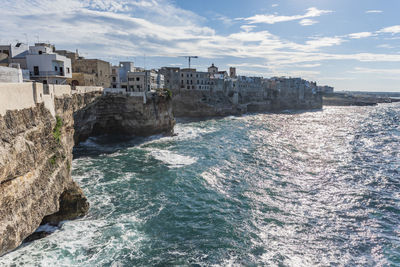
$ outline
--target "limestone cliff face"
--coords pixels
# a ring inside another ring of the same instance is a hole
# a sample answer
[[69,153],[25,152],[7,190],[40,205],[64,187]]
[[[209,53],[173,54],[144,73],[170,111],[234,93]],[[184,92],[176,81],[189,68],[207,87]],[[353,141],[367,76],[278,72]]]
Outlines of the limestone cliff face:
[[34,232],[42,222],[57,223],[62,220],[72,219],[86,214],[89,206],[81,189],[72,179],[70,173],[72,154],[74,129],[73,112],[94,100],[96,96],[94,93],[56,99],[55,103],[57,119],[52,116],[42,103],[33,108],[16,111],[8,111],[5,116],[0,116],[0,255],[5,253],[19,246],[24,239]]
[[173,108],[175,116],[180,117],[207,117],[220,116],[239,115],[247,112],[247,108],[246,105],[234,104],[231,99],[222,92],[216,92],[193,90],[177,90],[173,92]]
[[227,93],[220,91],[215,92],[195,90],[183,90],[175,90],[173,96],[173,104],[174,112],[177,117],[206,117],[221,116],[238,115],[250,112],[264,112],[268,111],[275,112],[290,109],[317,109],[322,108],[322,95],[318,93],[315,94],[309,93],[299,97],[298,92],[290,94],[264,95],[259,93],[252,95],[251,94],[243,95],[237,92],[237,101],[234,101],[234,93]]
[[147,101],[144,105],[142,97],[132,97],[124,95],[114,95],[110,94],[99,98],[93,103],[75,114],[75,143],[86,140],[90,136],[94,136],[106,134],[114,134],[138,136],[148,136],[156,134],[165,133],[169,134],[173,132],[175,121],[171,101],[167,96],[162,96],[155,94],[151,97],[147,97]]

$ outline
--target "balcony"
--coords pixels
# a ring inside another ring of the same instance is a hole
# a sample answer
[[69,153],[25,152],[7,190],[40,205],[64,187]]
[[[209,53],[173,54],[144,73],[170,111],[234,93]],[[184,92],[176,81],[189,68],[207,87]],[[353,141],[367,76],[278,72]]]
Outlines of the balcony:
[[65,72],[63,71],[30,71],[30,76],[33,77],[51,77],[60,76],[65,77]]

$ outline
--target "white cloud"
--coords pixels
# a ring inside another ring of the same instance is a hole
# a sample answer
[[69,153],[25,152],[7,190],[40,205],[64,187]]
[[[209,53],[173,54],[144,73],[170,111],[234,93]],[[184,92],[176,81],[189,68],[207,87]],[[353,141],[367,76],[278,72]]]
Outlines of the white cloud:
[[361,32],[357,33],[353,33],[348,35],[350,38],[354,39],[358,39],[370,37],[374,35],[373,33],[369,32]]
[[298,23],[303,26],[308,26],[313,25],[319,22],[311,19],[303,19]]
[[330,13],[333,11],[327,10],[321,10],[314,7],[312,7],[307,9],[307,11],[304,15],[282,16],[273,14],[261,15],[256,15],[251,17],[245,18],[238,18],[238,20],[242,20],[246,21],[251,24],[263,23],[268,24],[275,24],[275,23],[291,21],[306,19],[307,18],[318,17],[324,14]]
[[383,11],[381,10],[367,10],[366,13],[383,13]]
[[[308,68],[317,67],[324,61],[354,60],[364,62],[400,62],[400,54],[376,54],[372,53],[354,54],[325,53],[324,48],[340,45],[349,39],[345,36],[336,37],[315,37],[302,44],[284,39],[265,30],[257,31],[256,25],[242,25],[239,31],[228,34],[218,34],[213,28],[203,26],[205,19],[192,12],[178,8],[167,0],[132,1],[118,0],[101,1],[57,0],[18,0],[3,0],[0,22],[5,31],[0,31],[0,39],[5,40],[25,39],[23,33],[27,33],[31,41],[36,34],[40,34],[40,41],[48,40],[55,44],[60,49],[80,50],[87,53],[86,57],[96,57],[114,61],[124,58],[142,57],[144,53],[148,57],[174,57],[191,54],[206,58],[228,57],[253,60],[267,60],[266,66],[273,66],[277,69],[268,73],[284,73],[284,68],[295,65],[299,68]],[[315,16],[328,12],[315,9],[309,9],[306,16]]]
[[400,33],[400,25],[397,25],[393,26],[384,28],[377,32],[380,33],[390,33],[395,34]]
[[271,7],[278,7],[280,5],[276,4],[272,4]]
[[313,68],[321,66],[321,64],[320,63],[317,63],[313,64],[304,64],[299,67],[309,68]]
[[316,38],[312,40],[306,42],[306,44],[310,49],[314,49],[322,47],[327,47],[337,45],[339,45],[345,41],[342,38],[338,37],[324,37],[320,38]]

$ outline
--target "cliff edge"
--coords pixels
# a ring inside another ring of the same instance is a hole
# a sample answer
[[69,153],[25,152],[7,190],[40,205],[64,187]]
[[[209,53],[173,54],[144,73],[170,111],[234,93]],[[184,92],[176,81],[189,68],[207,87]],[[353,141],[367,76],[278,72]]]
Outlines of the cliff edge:
[[16,248],[43,223],[50,223],[57,224],[61,221],[72,219],[85,215],[89,209],[89,205],[80,187],[71,179],[72,150],[74,145],[74,127],[73,112],[93,101],[100,93],[91,93],[83,95],[79,94],[57,98],[55,102],[56,118],[54,118],[42,102],[34,107],[21,110],[8,111],[4,116],[0,116],[0,255]]

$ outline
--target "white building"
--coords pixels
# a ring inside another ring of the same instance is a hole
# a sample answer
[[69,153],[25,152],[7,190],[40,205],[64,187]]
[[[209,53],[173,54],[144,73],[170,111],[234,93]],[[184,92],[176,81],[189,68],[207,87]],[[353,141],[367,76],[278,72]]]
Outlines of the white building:
[[0,83],[22,83],[23,81],[23,76],[22,69],[19,68],[19,64],[18,67],[18,68],[0,66]]
[[25,69],[27,68],[26,63],[26,59],[25,57],[28,53],[28,45],[23,43],[18,43],[15,45],[0,45],[0,64],[9,64],[16,63],[20,65],[20,68]]
[[[128,73],[131,72],[135,72],[136,70],[136,68],[134,66],[134,62],[127,61],[125,62],[120,62],[119,65],[118,69],[119,71],[119,77],[120,81],[119,82],[121,87],[126,88],[128,81]],[[125,86],[122,86],[123,85]]]
[[128,78],[127,88],[126,88],[128,92],[140,92],[151,91],[164,88],[164,76],[161,74],[153,70],[145,70],[147,71],[128,72],[127,76]]
[[26,56],[27,68],[30,70],[30,78],[44,83],[45,84],[65,84],[67,78],[72,78],[71,60],[68,58],[55,53],[55,49],[53,45],[40,43],[29,47],[29,51]]

